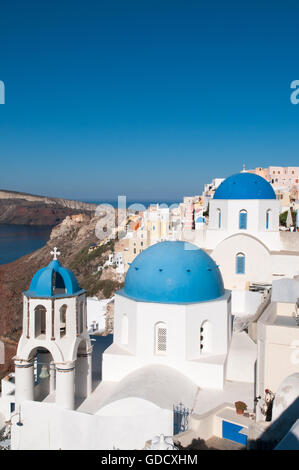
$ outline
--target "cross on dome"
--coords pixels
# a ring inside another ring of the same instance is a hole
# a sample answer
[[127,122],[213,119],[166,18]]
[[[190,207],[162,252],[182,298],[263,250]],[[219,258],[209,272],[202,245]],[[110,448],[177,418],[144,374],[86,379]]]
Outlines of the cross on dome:
[[58,251],[57,247],[54,247],[54,250],[49,253],[52,255],[53,255],[53,260],[57,260],[57,256],[61,255],[61,253],[62,252]]

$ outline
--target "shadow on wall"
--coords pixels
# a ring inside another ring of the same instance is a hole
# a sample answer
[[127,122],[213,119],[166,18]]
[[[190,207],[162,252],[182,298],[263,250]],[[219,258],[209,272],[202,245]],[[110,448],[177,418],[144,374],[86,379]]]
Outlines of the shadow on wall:
[[102,357],[105,350],[112,344],[113,340],[113,336],[114,335],[110,334],[106,336],[91,335],[90,337],[93,348],[92,361],[92,373],[93,383],[95,386],[101,381],[102,377]]
[[[256,441],[249,442],[249,447],[252,449],[258,449],[273,450],[277,445],[286,435],[294,424],[299,418],[299,396],[288,408],[284,410],[281,414],[262,434]],[[293,434],[293,449],[299,449],[299,441],[297,437]]]

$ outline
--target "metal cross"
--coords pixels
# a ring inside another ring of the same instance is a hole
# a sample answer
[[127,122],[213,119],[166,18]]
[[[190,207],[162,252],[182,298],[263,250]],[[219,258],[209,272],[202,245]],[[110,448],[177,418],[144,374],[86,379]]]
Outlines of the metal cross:
[[61,255],[61,252],[57,250],[57,247],[54,247],[54,250],[49,253],[52,255],[53,255],[53,260],[57,260],[57,256]]

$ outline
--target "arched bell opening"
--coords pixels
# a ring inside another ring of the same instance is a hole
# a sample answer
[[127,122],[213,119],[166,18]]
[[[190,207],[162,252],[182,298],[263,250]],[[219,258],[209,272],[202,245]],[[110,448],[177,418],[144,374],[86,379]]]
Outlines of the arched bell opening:
[[61,306],[59,310],[60,316],[59,314],[60,320],[60,330],[59,328],[60,334],[60,338],[62,338],[66,335],[67,331],[66,332],[67,316],[67,305],[65,304]]
[[32,373],[34,376],[34,395],[33,399],[36,401],[43,401],[48,396],[55,392],[55,367],[53,363],[53,357],[49,350],[43,347],[36,347],[30,354],[30,359],[33,363]]
[[54,271],[53,273],[52,286],[52,294],[54,295],[61,294],[65,294],[66,292],[65,284],[63,278],[59,272]]
[[35,329],[35,338],[44,338],[46,335],[46,317],[47,313],[46,309],[43,305],[39,305],[35,307],[34,312],[34,319],[35,325],[34,323]]

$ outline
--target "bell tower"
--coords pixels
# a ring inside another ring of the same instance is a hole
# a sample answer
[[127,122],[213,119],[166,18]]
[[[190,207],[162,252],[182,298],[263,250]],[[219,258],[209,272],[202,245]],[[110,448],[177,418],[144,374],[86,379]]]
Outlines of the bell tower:
[[15,359],[16,399],[17,406],[24,400],[35,400],[39,401],[48,400],[66,409],[76,409],[76,399],[86,398],[91,392],[92,384],[92,348],[87,329],[86,291],[80,288],[72,271],[62,267],[57,258],[60,254],[56,247],[51,252],[53,259],[49,265],[37,271],[32,280],[28,291],[23,292],[23,328]]

